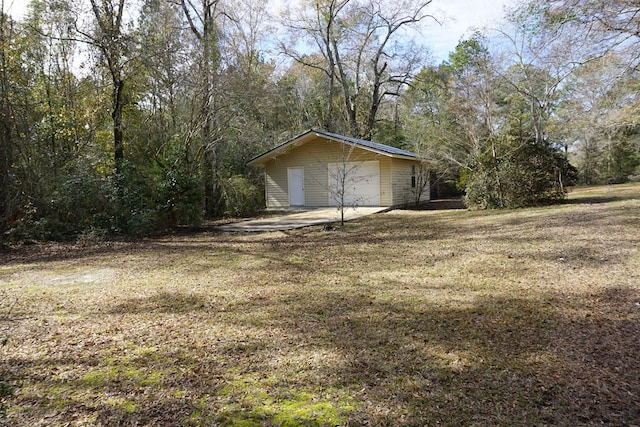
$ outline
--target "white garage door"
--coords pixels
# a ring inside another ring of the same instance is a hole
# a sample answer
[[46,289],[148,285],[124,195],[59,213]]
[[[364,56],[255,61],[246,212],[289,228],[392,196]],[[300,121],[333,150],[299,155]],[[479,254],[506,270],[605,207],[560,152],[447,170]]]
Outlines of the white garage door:
[[379,161],[369,161],[366,162],[329,163],[329,206],[339,206],[344,194],[344,206],[380,206],[380,182]]

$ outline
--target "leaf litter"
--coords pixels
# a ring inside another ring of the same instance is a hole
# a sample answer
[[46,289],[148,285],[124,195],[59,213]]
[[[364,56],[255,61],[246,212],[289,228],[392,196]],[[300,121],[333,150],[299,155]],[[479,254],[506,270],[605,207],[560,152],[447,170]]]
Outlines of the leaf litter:
[[0,287],[4,301],[16,301],[0,319],[10,341],[1,350],[0,373],[15,389],[3,425],[48,426],[130,425],[147,426],[274,425],[640,425],[640,208],[639,184],[573,191],[568,204],[503,212],[454,210],[393,211],[356,221],[341,231],[323,231],[321,227],[254,235],[207,232],[85,247],[52,243],[18,248],[0,254]]

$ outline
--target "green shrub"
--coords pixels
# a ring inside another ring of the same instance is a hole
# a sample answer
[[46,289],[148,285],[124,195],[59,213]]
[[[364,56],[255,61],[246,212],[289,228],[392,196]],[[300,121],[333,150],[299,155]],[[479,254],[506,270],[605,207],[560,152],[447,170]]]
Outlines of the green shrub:
[[264,206],[264,200],[263,193],[260,188],[252,183],[246,177],[239,175],[234,175],[223,181],[222,189],[225,206],[225,216],[239,217],[251,215]]
[[566,186],[573,184],[577,178],[577,170],[571,166],[563,155],[549,146],[538,144],[524,144],[509,150],[503,150],[508,153],[501,157],[487,157],[481,160],[478,166],[467,179],[466,195],[465,200],[468,206],[477,206],[485,208],[515,208],[548,204],[558,202],[566,197]]
[[629,181],[640,165],[640,157],[635,147],[627,142],[621,141],[613,144],[610,150],[610,156],[609,160],[610,164],[605,175],[605,182],[610,183],[624,183]]
[[164,170],[159,181],[156,186],[156,207],[160,224],[164,228],[171,228],[181,225],[196,225],[200,223],[203,215],[203,199],[201,190],[197,175],[193,173],[187,168],[178,164],[169,169]]
[[94,226],[90,226],[89,228],[82,231],[77,237],[76,243],[82,246],[91,246],[103,242],[106,238],[108,234],[108,230]]

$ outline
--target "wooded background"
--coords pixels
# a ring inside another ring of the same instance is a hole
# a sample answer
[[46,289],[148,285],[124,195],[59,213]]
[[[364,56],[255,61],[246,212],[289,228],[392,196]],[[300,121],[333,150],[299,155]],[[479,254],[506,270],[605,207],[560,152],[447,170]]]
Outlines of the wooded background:
[[312,127],[409,149],[426,159],[437,181],[466,194],[466,203],[484,207],[518,207],[563,200],[567,185],[624,182],[638,176],[640,116],[638,67],[640,63],[640,7],[631,0],[591,0],[523,1],[506,14],[504,28],[478,32],[461,42],[442,64],[429,59],[429,40],[420,35],[425,26],[438,25],[437,0],[306,0],[274,13],[271,3],[242,0],[31,0],[27,15],[20,22],[3,13],[0,17],[0,240],[99,238],[112,233],[139,235],[219,217],[246,215],[264,206],[261,171],[247,169],[246,160]]

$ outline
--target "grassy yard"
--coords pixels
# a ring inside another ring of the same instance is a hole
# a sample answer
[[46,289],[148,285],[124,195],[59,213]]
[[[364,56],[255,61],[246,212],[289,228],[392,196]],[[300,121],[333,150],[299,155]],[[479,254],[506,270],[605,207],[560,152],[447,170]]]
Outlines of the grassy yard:
[[10,339],[1,350],[0,379],[15,386],[14,395],[6,400],[7,416],[0,424],[16,426],[229,426],[442,425],[513,426],[640,425],[640,184],[574,190],[568,203],[559,206],[509,211],[394,211],[350,223],[344,231],[324,231],[319,227],[284,233],[244,234],[202,233],[88,247],[54,244],[27,246],[0,254],[0,326]]

